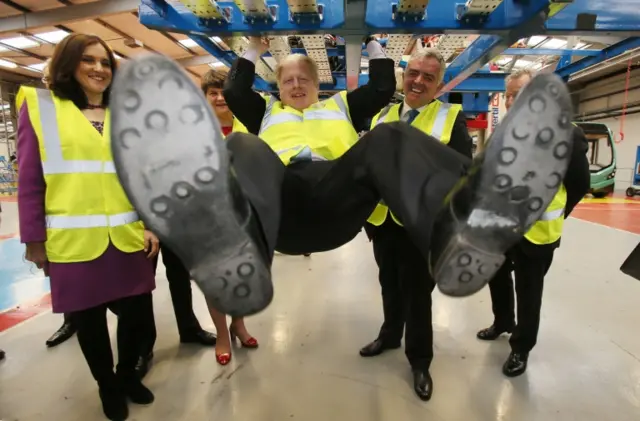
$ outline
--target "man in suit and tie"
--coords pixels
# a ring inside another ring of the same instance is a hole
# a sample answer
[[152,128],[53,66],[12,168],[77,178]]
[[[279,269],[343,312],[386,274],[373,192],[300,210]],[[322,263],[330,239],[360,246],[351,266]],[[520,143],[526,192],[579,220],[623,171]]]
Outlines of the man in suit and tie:
[[[379,279],[382,291],[384,321],[377,338],[359,351],[362,357],[377,356],[386,350],[399,348],[405,327],[405,352],[412,368],[415,392],[419,398],[426,401],[430,399],[433,387],[429,370],[433,355],[432,305],[431,296],[435,283],[430,274],[428,264],[395,215],[385,205],[379,205],[369,219],[365,229],[373,243],[374,255],[379,268]],[[408,63],[403,78],[404,101],[400,104],[390,104],[373,118],[372,126],[397,121],[403,121],[426,133],[431,135],[461,154],[471,158],[472,140],[467,130],[466,121],[461,105],[447,104],[435,99],[436,94],[442,86],[446,66],[442,55],[435,49],[424,49],[414,54]]]

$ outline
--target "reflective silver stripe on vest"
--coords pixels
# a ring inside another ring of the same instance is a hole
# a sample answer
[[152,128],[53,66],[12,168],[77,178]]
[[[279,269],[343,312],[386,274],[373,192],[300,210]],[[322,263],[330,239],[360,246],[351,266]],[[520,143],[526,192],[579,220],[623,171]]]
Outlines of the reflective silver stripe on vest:
[[108,227],[115,227],[129,224],[139,220],[139,215],[134,211],[112,215],[93,215],[71,216],[62,216],[58,215],[54,216],[46,216],[46,220],[47,228],[54,229],[74,229]]
[[263,119],[263,121],[261,125],[260,134],[265,131],[270,127],[276,124],[291,122],[303,122],[303,117],[293,113],[287,112],[282,112],[275,115],[272,115],[267,118]]
[[267,103],[264,115],[262,120],[261,125],[259,132],[259,134],[266,130],[266,127],[269,122],[269,119],[271,116],[273,106],[277,101],[277,100],[274,96],[270,96],[269,100]]
[[332,97],[341,111],[350,123],[351,123],[350,112],[349,114],[347,106],[345,103],[340,93],[338,93],[332,96]]
[[52,162],[48,160],[42,163],[43,172],[50,175],[53,174],[76,173],[98,173],[102,172],[107,173],[116,173],[114,163],[111,161],[64,161]]
[[395,104],[391,104],[386,107],[380,112],[379,117],[376,123],[376,126],[385,122],[385,119],[387,115],[393,106]]
[[[42,161],[43,175],[79,173],[108,173],[115,174],[115,167],[113,161],[89,160],[65,160],[63,157],[55,106],[49,90],[36,89],[40,114],[40,119],[42,134],[46,157],[46,161]],[[48,228],[58,229],[81,228],[112,227],[129,224],[140,220],[139,215],[134,211],[111,215],[86,215],[74,216],[46,215],[46,223]]]
[[304,110],[304,120],[340,120],[349,121],[348,117],[341,111],[337,110],[310,109],[312,110]]
[[45,147],[46,159],[42,164],[44,175],[72,173],[115,173],[115,168],[112,161],[74,160],[65,160],[62,155],[62,150],[55,107],[50,91],[41,89],[36,89],[40,114],[40,120],[44,146]]
[[451,108],[451,104],[441,103],[434,122],[431,132],[431,136],[435,137],[436,139],[441,140],[447,120],[448,114]]
[[333,110],[328,110],[320,108],[313,108],[305,110],[301,116],[295,113],[284,111],[273,115],[273,106],[277,100],[273,97],[269,100],[260,128],[259,135],[275,124],[291,122],[302,122],[305,120],[342,120],[351,122],[347,110],[346,105],[340,96],[334,95],[333,97],[341,111]]
[[539,219],[541,221],[551,221],[564,217],[565,210],[566,209],[563,208],[552,211],[550,211],[543,213]]
[[294,147],[283,149],[275,152],[279,155],[281,155],[290,151],[295,150],[300,150],[304,147],[300,145]]

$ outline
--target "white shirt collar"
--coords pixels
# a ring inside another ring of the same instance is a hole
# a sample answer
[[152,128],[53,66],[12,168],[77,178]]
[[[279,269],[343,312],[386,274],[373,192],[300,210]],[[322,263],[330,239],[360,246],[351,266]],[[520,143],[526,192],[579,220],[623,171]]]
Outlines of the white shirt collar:
[[[410,106],[409,107],[405,101],[403,101],[401,110],[400,119],[401,121],[405,115],[413,109]],[[426,105],[421,107],[416,110],[420,113],[429,105],[429,104]]]

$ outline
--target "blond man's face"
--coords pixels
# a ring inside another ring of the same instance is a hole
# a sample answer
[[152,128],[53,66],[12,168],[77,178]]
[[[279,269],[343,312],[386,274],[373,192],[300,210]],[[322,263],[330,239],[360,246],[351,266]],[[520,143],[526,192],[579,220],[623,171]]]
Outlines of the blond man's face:
[[300,111],[309,107],[318,101],[318,87],[307,64],[300,61],[293,61],[283,65],[279,81],[279,90],[282,103]]

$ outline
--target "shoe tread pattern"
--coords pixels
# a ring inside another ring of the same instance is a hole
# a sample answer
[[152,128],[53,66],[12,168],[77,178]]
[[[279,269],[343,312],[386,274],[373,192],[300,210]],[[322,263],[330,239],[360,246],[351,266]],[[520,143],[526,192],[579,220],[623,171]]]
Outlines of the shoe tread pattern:
[[544,213],[560,187],[571,157],[573,128],[572,123],[573,111],[569,93],[563,81],[555,74],[542,74],[535,77],[520,93],[510,110],[492,136],[481,158],[482,164],[478,180],[475,185],[477,201],[470,206],[472,210],[460,229],[454,234],[435,265],[434,274],[439,290],[449,296],[468,296],[482,289],[505,261],[504,253],[519,241]]
[[273,295],[269,269],[261,257],[256,246],[244,229],[246,224],[235,210],[229,186],[229,157],[219,124],[201,91],[175,62],[161,55],[144,55],[128,61],[121,67],[114,81],[111,94],[112,130],[112,150],[115,166],[123,188],[149,230],[153,232],[179,256],[210,303],[222,312],[234,316],[243,316],[256,313],[269,305]]

